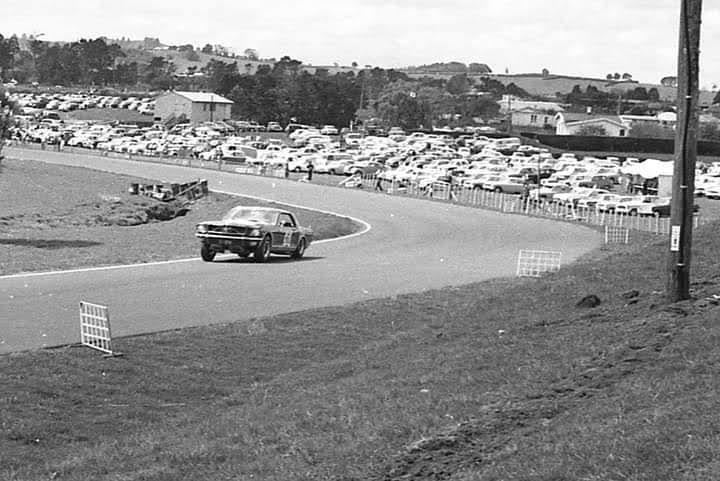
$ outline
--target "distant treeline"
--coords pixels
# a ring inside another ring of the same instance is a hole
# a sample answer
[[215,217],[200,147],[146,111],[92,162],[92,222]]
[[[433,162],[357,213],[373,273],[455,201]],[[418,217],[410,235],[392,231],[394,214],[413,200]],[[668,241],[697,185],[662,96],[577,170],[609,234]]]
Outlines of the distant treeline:
[[[326,69],[318,68],[311,74],[300,61],[284,57],[272,65],[262,65],[251,75],[247,69],[239,70],[237,62],[212,60],[200,68],[193,66],[190,74],[176,75],[176,65],[166,56],[138,57],[136,51],[125,51],[117,43],[109,43],[103,38],[64,43],[43,42],[33,38],[20,40],[14,36],[7,38],[0,36],[0,78],[6,82],[12,79],[22,84],[35,83],[102,90],[110,87],[135,91],[187,90],[210,91],[223,95],[234,101],[235,117],[261,122],[276,121],[287,123],[293,121],[312,124],[328,123],[344,127],[352,122],[373,119],[374,123],[410,129],[472,124],[498,116],[499,107],[496,101],[503,94],[527,96],[526,92],[512,84],[506,86],[495,80],[487,78],[475,80],[462,71],[448,79],[411,79],[402,72],[377,68],[331,74]],[[486,65],[459,66],[466,70],[484,70]]]

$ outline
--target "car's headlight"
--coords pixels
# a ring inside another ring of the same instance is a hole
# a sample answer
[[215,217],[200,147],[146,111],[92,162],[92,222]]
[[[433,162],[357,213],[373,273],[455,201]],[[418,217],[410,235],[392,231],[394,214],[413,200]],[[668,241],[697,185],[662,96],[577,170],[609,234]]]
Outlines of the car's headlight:
[[208,231],[208,227],[205,225],[201,224],[197,226],[197,232],[200,233],[207,233]]
[[261,235],[260,230],[261,229],[252,229],[249,235],[252,237],[257,237]]

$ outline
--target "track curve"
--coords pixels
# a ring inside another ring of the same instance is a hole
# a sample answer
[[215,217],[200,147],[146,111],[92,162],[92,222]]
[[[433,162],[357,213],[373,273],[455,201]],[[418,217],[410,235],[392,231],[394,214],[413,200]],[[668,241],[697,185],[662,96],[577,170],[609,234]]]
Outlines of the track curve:
[[0,353],[78,342],[78,302],[82,300],[109,305],[114,337],[207,324],[240,321],[263,316],[469,283],[514,274],[518,249],[560,250],[565,264],[600,245],[600,234],[585,227],[535,218],[508,215],[455,205],[289,181],[89,155],[78,155],[7,148],[5,153],[9,157],[85,167],[172,182],[205,177],[213,190],[265,198],[362,219],[373,227],[362,235],[311,245],[304,260],[294,262],[275,257],[268,265],[235,260],[207,263],[200,260],[41,275],[0,278]]

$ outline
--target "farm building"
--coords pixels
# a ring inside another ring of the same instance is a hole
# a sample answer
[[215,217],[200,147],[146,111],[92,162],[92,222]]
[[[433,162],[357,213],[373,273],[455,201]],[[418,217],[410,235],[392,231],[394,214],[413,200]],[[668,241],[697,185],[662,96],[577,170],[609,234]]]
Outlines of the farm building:
[[179,117],[183,116],[194,123],[210,121],[219,121],[231,119],[231,109],[233,102],[217,94],[204,92],[195,92],[171,91],[157,98],[154,113],[155,120],[160,121],[164,121],[172,117]]
[[590,114],[570,113],[559,112],[555,116],[556,135],[582,135],[589,128],[595,128],[601,131],[604,131],[606,136],[619,137],[624,137],[628,135],[629,127],[616,116],[599,116]]
[[555,117],[554,112],[545,110],[540,110],[532,108],[525,108],[518,110],[513,110],[511,113],[511,123],[513,127],[517,127],[537,129],[555,129]]

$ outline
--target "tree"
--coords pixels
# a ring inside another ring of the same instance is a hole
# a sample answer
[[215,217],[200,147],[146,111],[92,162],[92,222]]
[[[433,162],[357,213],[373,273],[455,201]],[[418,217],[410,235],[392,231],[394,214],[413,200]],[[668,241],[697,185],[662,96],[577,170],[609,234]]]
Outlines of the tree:
[[214,50],[212,45],[209,43],[202,47],[201,52],[207,54],[213,54]]
[[446,90],[451,94],[458,95],[466,93],[470,88],[470,81],[465,73],[454,75],[449,79],[446,86]]
[[648,100],[649,95],[647,90],[643,87],[640,86],[628,92],[628,98],[632,100],[639,100],[644,101]]
[[677,87],[677,76],[667,76],[662,78],[660,82],[662,86],[673,87]]
[[5,73],[14,69],[16,57],[20,51],[17,37],[13,36],[7,39],[5,39],[0,33],[0,77],[7,80],[9,76]]
[[353,61],[351,65],[353,68],[357,68],[358,67],[358,63],[355,61]]
[[246,48],[244,52],[245,57],[246,57],[250,60],[256,61],[259,60],[259,56],[258,51],[252,48]]
[[190,50],[186,50],[184,55],[186,59],[187,60],[193,62],[197,62],[201,59],[200,58],[197,52],[194,49]]
[[608,73],[606,76],[606,79],[609,80],[613,80],[613,78],[614,78],[612,73]]
[[712,102],[713,104],[717,104],[720,103],[720,92],[718,92],[714,97]]
[[629,73],[623,73],[622,75],[622,79],[625,80],[630,80],[632,79],[632,75]]
[[621,77],[620,73],[616,72],[613,75],[614,80],[620,80],[621,78]]
[[581,136],[607,136],[607,130],[601,125],[593,124],[589,124],[581,127],[576,133],[576,135]]
[[2,86],[0,84],[0,159],[2,159],[2,152],[4,141],[9,135],[10,129],[14,124],[14,114],[17,108],[15,104],[10,100]]
[[654,87],[653,87],[648,90],[648,101],[651,102],[658,102],[660,101],[660,97],[658,89]]
[[715,141],[720,141],[720,125],[716,122],[702,122],[699,126],[699,138],[704,140]]

